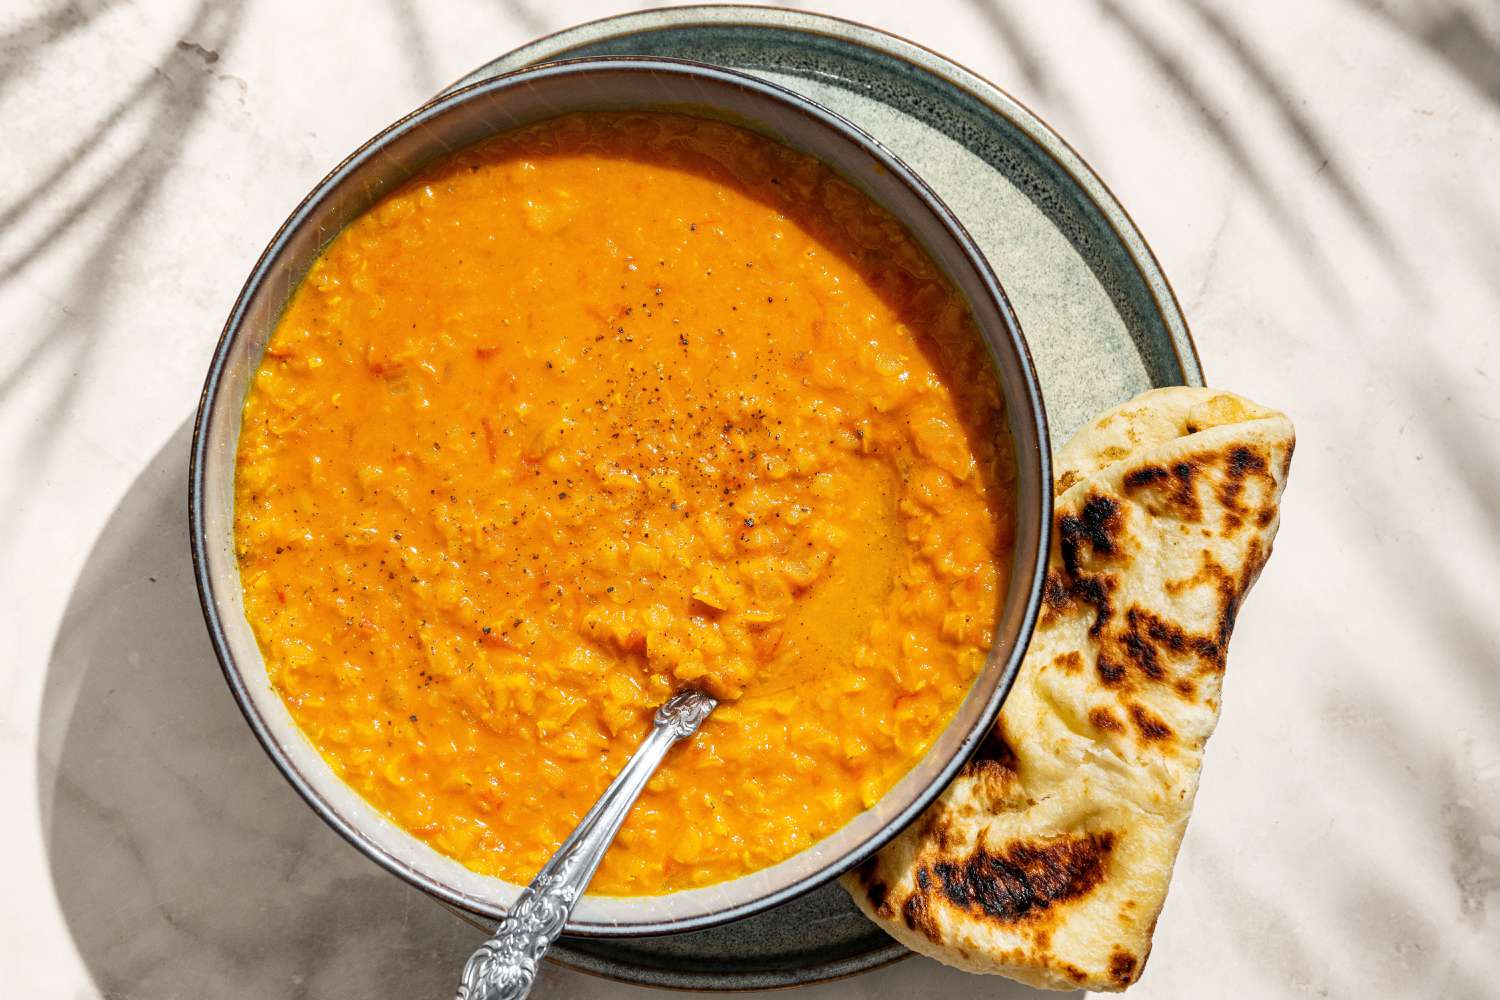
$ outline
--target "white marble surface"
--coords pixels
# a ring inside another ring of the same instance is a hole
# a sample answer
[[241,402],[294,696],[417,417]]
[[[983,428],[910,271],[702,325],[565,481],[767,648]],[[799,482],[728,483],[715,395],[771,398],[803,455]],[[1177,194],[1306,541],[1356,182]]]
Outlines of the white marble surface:
[[[1070,137],[1129,207],[1177,286],[1212,381],[1291,411],[1301,437],[1275,556],[1239,621],[1221,726],[1139,997],[1475,997],[1500,995],[1500,198],[1500,11],[1491,0],[1319,0],[1288,4],[871,0],[826,7],[943,50],[1014,92]],[[189,579],[184,515],[187,425],[219,326],[251,263],[290,205],[348,149],[472,66],[541,32],[622,9],[601,2],[318,3],[56,0],[0,10],[0,727],[0,995],[22,998],[443,998],[477,934],[355,855],[303,807],[252,742],[214,667]],[[1028,991],[916,961],[805,993],[820,998],[1026,996]],[[553,970],[538,995],[554,998],[645,994]]]

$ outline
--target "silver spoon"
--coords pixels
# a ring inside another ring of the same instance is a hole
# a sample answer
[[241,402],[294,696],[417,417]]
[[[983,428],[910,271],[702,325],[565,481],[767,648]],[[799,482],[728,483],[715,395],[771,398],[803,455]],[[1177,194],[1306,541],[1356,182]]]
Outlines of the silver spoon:
[[493,937],[481,944],[465,965],[455,1000],[522,1000],[530,993],[543,955],[558,937],[641,791],[674,744],[694,734],[717,705],[716,699],[696,690],[676,693],[656,711],[653,730],[580,823],[519,896]]

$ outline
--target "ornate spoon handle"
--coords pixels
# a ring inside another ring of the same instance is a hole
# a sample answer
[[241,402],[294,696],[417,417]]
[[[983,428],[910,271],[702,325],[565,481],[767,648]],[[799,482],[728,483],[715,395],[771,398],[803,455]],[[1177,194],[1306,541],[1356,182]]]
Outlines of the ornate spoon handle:
[[494,935],[474,952],[464,969],[455,1000],[521,1000],[530,993],[542,956],[562,932],[568,918],[644,786],[657,769],[672,745],[694,734],[718,703],[698,690],[677,693],[657,710],[652,732],[576,828],[523,891]]

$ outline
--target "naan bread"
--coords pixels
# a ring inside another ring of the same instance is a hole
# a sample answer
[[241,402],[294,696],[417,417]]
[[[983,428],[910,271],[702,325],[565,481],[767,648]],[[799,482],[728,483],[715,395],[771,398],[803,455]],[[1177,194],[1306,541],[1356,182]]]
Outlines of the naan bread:
[[1141,975],[1198,784],[1204,746],[1217,721],[1227,646],[1238,608],[1269,556],[1294,443],[1293,425],[1285,416],[1223,391],[1171,387],[1144,393],[1081,430],[1056,456],[1056,515],[1042,613],[1020,672],[991,736],[944,794],[920,819],[844,882],[861,909],[908,947],[959,968],[1002,975],[1045,988],[1123,990]]

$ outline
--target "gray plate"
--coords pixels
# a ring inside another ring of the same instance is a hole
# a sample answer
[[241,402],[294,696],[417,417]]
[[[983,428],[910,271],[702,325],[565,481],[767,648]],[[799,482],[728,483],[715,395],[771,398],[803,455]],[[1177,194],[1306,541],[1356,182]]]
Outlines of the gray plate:
[[[768,8],[694,7],[629,14],[571,28],[505,55],[454,84],[460,86],[539,62],[583,56],[640,55],[682,58],[732,68],[778,82],[842,114],[871,133],[920,174],[957,214],[989,258],[1020,318],[1040,378],[1052,433],[1063,440],[1096,413],[1149,387],[1204,383],[1201,368],[1181,310],[1154,257],[1125,211],[1078,154],[1025,107],[980,77],[911,42],[840,19]],[[859,914],[838,885],[829,885],[777,909],[720,927],[673,936],[619,940],[563,938],[548,957],[571,968],[641,985],[700,990],[762,989],[815,983],[880,967],[910,954]]]

